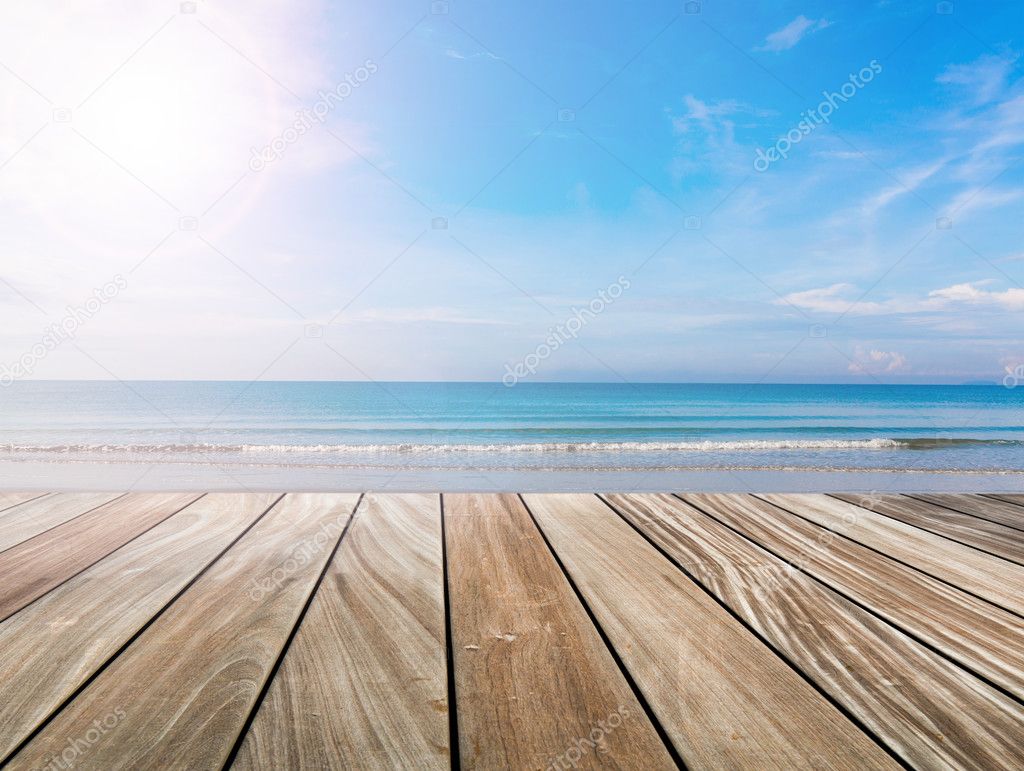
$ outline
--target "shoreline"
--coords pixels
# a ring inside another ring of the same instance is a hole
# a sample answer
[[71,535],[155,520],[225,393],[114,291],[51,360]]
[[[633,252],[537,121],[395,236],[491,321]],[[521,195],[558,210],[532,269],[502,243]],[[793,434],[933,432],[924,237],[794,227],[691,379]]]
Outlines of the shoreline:
[[915,468],[853,469],[830,469],[795,467],[688,467],[665,469],[540,469],[373,467],[237,464],[195,464],[186,462],[118,461],[102,462],[65,460],[61,461],[0,461],[0,490],[93,491],[121,490],[164,491],[201,490],[227,492],[288,490],[301,492],[356,491],[375,489],[397,492],[608,492],[619,491],[652,492],[671,490],[683,492],[959,492],[1024,493],[1024,470],[943,470]]

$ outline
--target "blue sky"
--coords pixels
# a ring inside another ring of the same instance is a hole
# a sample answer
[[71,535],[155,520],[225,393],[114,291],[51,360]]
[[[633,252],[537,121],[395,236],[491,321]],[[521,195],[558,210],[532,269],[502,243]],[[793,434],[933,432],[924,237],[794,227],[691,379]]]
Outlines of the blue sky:
[[[302,2],[135,3],[113,0],[88,8],[4,8],[0,36],[0,260],[0,363],[33,378],[497,380],[517,365],[529,380],[928,382],[995,381],[1024,361],[1024,192],[1020,9],[1012,2],[688,3]],[[117,277],[123,283],[83,313],[86,300]],[[74,334],[45,340],[50,324],[62,324]],[[786,153],[759,167],[755,162],[775,146]]]

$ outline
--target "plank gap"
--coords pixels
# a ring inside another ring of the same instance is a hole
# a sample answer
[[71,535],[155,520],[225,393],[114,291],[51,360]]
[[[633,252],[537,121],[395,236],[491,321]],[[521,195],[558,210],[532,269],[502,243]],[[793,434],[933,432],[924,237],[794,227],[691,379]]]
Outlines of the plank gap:
[[709,597],[730,615],[739,624],[792,670],[854,725],[903,767],[909,768],[908,764],[901,758],[857,717],[812,679],[799,667],[770,642],[688,570],[666,550],[637,526],[606,499],[603,494],[596,495],[610,510],[664,557],[668,560]]
[[458,715],[456,700],[456,685],[454,651],[451,611],[447,532],[444,494],[439,494],[439,506],[440,510],[443,587],[443,603],[445,622],[446,648],[446,673],[449,727],[449,758],[450,766],[453,771],[461,771],[461,753],[459,740]]
[[184,594],[198,581],[242,538],[266,516],[283,498],[285,494],[280,494],[265,510],[248,525],[223,549],[198,572],[167,602],[132,635],[64,700],[48,715],[5,757],[0,759],[0,768],[13,759],[40,734],[44,731],[49,724],[110,667],[110,665],[140,637]]
[[596,617],[573,578],[541,527],[522,494],[517,494],[544,542],[602,640],[651,723],[654,727],[672,759],[678,767],[685,770],[689,767],[676,748],[669,735],[621,658],[604,629]]
[[[924,569],[851,536],[808,517],[793,509],[782,505],[774,500],[761,494],[751,494],[756,498],[814,525],[825,528],[837,536],[866,548],[880,555],[885,558],[938,581],[956,590],[969,595],[978,600],[993,606],[1024,621],[1024,613],[1018,612],[1003,604],[983,596],[977,592],[959,585],[950,579]],[[1017,567],[1014,563],[1002,560],[1009,565]],[[929,535],[935,535],[924,531],[920,531]],[[837,499],[831,499],[841,502]]]
[[296,620],[277,657],[268,673],[264,683],[221,769],[227,769],[232,766],[255,718],[303,622],[344,539],[356,517],[360,504],[366,494],[361,492],[337,541],[334,545]]
[[[995,517],[993,512],[988,514],[971,511],[951,505],[957,502],[956,498],[933,496],[925,497],[921,494],[904,494],[909,498],[929,503],[978,519],[996,524],[1000,524],[1024,533],[1024,510],[1021,511],[1021,521],[1008,521],[1004,519]],[[994,503],[1003,504],[1009,504],[1016,507],[1024,506],[1019,502],[1004,495],[992,494],[979,494],[979,497],[983,497]]]
[[887,618],[865,603],[860,601],[846,591],[838,584],[834,585],[802,567],[796,560],[792,560],[734,527],[728,522],[721,519],[699,501],[672,494],[681,501],[729,530],[741,538],[775,557],[829,591],[833,592],[882,622],[910,638],[920,645],[976,678],[1003,695],[1024,706],[1024,699],[957,658],[945,652],[937,646],[908,628]]

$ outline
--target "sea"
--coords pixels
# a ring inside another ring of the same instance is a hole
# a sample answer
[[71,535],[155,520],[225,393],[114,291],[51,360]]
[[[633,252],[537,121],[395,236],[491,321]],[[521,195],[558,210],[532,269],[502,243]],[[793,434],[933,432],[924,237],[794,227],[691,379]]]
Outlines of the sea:
[[0,389],[0,489],[116,489],[490,491],[712,490],[716,491],[935,490],[1024,491],[1024,385],[874,385],[519,383],[306,382],[217,382],[17,381]]

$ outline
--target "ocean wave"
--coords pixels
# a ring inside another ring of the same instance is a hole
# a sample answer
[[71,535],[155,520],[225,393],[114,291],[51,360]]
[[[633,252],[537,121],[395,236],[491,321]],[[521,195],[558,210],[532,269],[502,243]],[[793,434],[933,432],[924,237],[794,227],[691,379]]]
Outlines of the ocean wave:
[[418,444],[410,443],[363,445],[318,445],[313,447],[294,445],[246,445],[243,452],[292,452],[347,453],[361,452],[413,454],[422,453],[562,453],[585,452],[687,452],[797,450],[884,449],[902,446],[899,441],[888,439],[870,439],[866,440],[748,440],[714,441],[710,440],[663,442],[654,441],[602,442],[560,442],[465,444]]
[[300,455],[329,456],[374,455],[575,454],[794,452],[917,450],[921,451],[978,446],[1024,446],[1024,441],[1015,439],[992,439],[924,437],[920,438],[822,439],[760,439],[661,441],[588,441],[477,443],[411,443],[271,444],[162,443],[0,444],[0,454],[37,456],[52,455],[215,456],[241,456]]
[[873,438],[869,439],[808,439],[580,442],[497,443],[479,444],[453,443],[327,444],[306,445],[300,444],[110,444],[0,445],[0,450],[12,454],[200,454],[345,454],[554,453],[696,452],[851,450],[879,450],[931,446],[940,447],[972,440],[906,439]]
[[284,470],[298,470],[335,473],[342,472],[387,474],[389,479],[394,477],[397,470],[417,474],[483,473],[504,474],[615,474],[620,473],[649,475],[662,473],[753,472],[887,474],[1012,476],[1024,478],[1024,468],[983,466],[979,467],[941,466],[937,467],[889,466],[796,465],[780,463],[750,464],[731,463],[684,465],[663,464],[657,465],[503,465],[449,465],[402,467],[384,463],[329,463],[322,460],[291,463],[276,462],[271,458],[254,461],[222,460],[204,460],[195,456],[150,458],[131,457],[101,458],[51,457],[37,458],[12,458],[9,462],[19,464],[35,462],[78,465],[87,467],[146,466],[151,468],[178,467],[225,470],[232,469],[242,473],[251,469]]

